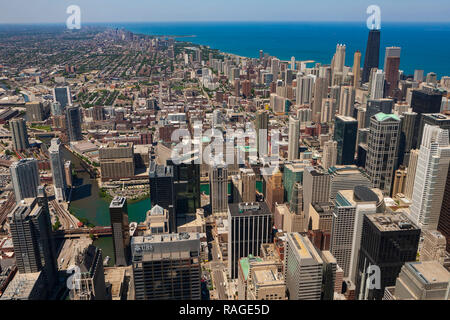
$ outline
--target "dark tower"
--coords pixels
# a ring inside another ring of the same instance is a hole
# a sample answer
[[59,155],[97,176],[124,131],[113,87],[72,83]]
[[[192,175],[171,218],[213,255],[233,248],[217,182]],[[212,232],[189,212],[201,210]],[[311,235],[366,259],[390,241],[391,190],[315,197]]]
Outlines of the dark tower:
[[369,81],[370,73],[372,68],[378,68],[379,64],[380,39],[380,30],[370,30],[368,37],[368,40],[365,55],[364,65],[362,77],[362,82],[365,83]]
[[130,255],[129,253],[130,247],[130,237],[128,220],[128,216],[127,201],[125,197],[116,196],[110,203],[110,216],[112,231],[113,239],[113,243],[115,258],[115,266],[127,266]]

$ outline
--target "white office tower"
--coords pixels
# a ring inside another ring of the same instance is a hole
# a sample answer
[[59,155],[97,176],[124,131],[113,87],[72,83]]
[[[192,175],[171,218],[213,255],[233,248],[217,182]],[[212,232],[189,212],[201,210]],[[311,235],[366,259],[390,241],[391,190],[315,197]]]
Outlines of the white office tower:
[[38,164],[36,159],[32,158],[26,158],[13,163],[10,167],[10,171],[12,183],[15,195],[16,202],[19,203],[26,198],[35,198],[37,195],[37,188],[40,184],[39,175]]
[[339,109],[338,113],[343,116],[348,116],[353,117],[354,106],[355,100],[355,89],[351,86],[342,86],[341,89],[339,103]]
[[379,99],[383,98],[384,92],[385,73],[380,69],[379,69],[372,73],[372,77],[370,89],[370,98],[373,99]]
[[320,256],[319,252],[315,248],[308,238],[296,233],[286,233],[286,238],[284,262],[285,281],[290,300],[320,300],[321,296],[323,269],[323,261]]
[[336,165],[337,157],[337,142],[332,140],[328,140],[330,141],[325,142],[323,151],[322,164],[323,168],[326,169]]
[[342,74],[345,64],[345,56],[346,46],[342,44],[338,44],[336,47],[336,53],[335,53],[333,62],[334,62],[333,68],[333,72],[341,72]]
[[310,104],[312,101],[312,97],[314,81],[314,76],[309,75],[305,76],[298,72],[297,77],[296,99],[296,103],[297,105],[301,105]]
[[449,134],[448,130],[442,129],[437,126],[431,126],[425,123],[418,159],[413,190],[412,203],[410,210],[412,220],[420,229],[433,230],[437,229],[438,222],[444,195],[450,158],[450,153]]
[[210,165],[210,191],[211,205],[212,213],[216,215],[226,215],[228,210],[228,171],[226,165],[222,164],[215,165]]
[[311,122],[311,116],[312,110],[308,108],[301,108],[297,110],[296,115],[297,113],[297,118],[299,119],[300,123],[301,126],[305,126],[307,123]]
[[290,116],[289,119],[289,130],[288,137],[289,141],[288,148],[288,160],[290,161],[292,160],[299,159],[299,149],[300,127],[300,122],[296,117]]
[[61,151],[62,145],[58,137],[51,140],[51,144],[48,150],[49,151],[52,176],[56,200],[61,201],[66,200],[66,188],[67,188],[65,171],[64,166],[64,161],[62,157],[62,153]]
[[295,58],[294,56],[291,57],[290,68],[291,70],[295,70],[296,63]]
[[387,58],[390,57],[398,57],[399,59],[401,52],[401,48],[399,47],[386,47],[385,54],[385,58],[383,67],[386,71],[387,62]]
[[333,121],[335,116],[335,112],[334,108],[335,104],[334,105],[334,100],[330,98],[328,98],[322,100],[322,105],[320,117],[320,122],[323,123],[329,123]]

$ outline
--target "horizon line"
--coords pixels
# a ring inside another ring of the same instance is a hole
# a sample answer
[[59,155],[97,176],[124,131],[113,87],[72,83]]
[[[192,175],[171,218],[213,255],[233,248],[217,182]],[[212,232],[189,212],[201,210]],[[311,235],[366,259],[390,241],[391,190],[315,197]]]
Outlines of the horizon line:
[[[159,20],[157,21],[90,21],[82,22],[82,24],[130,24],[134,23],[138,24],[151,23],[269,23],[267,24],[274,23],[358,23],[365,24],[367,21],[355,20],[283,20],[284,21],[278,20],[196,20]],[[450,21],[400,21],[386,20],[381,22],[381,26],[385,23],[390,24],[450,24]],[[65,25],[67,21],[61,21],[57,22],[0,22],[0,25],[20,25],[24,26],[31,25]]]

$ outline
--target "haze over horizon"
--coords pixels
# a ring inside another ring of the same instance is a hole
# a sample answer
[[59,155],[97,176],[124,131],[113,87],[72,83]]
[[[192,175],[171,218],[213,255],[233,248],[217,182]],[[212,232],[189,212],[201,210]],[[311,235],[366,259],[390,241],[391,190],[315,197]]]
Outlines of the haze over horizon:
[[450,22],[450,0],[434,0],[432,4],[418,0],[398,0],[394,2],[387,0],[361,0],[357,3],[353,0],[342,0],[338,2],[331,0],[322,0],[314,2],[302,0],[280,0],[275,3],[267,0],[230,0],[226,1],[212,0],[192,0],[188,1],[178,0],[156,1],[124,0],[61,0],[56,2],[52,0],[39,0],[31,2],[27,0],[16,0],[2,3],[2,12],[6,13],[0,19],[0,24],[64,23],[69,15],[65,12],[69,5],[78,5],[81,10],[81,23],[116,23],[149,22],[258,22],[262,21],[273,22],[358,22],[367,20],[366,8],[373,3],[381,8],[381,22]]

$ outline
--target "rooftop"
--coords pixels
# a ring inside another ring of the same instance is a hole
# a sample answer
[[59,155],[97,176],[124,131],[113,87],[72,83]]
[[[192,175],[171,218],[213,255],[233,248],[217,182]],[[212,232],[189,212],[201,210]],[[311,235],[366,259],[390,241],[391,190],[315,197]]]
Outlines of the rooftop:
[[392,211],[392,212],[377,213],[369,214],[365,215],[380,231],[386,232],[390,231],[413,230],[419,230],[419,228],[413,224],[413,223],[403,212],[399,211],[396,212]]
[[435,261],[425,261],[421,262],[406,262],[405,267],[411,270],[418,280],[425,284],[440,283],[448,283],[450,280],[450,274],[439,262]]
[[398,121],[400,121],[400,119],[397,115],[393,114],[386,114],[381,112],[377,114],[376,113],[375,117],[377,120],[378,121],[383,121],[391,119]]

